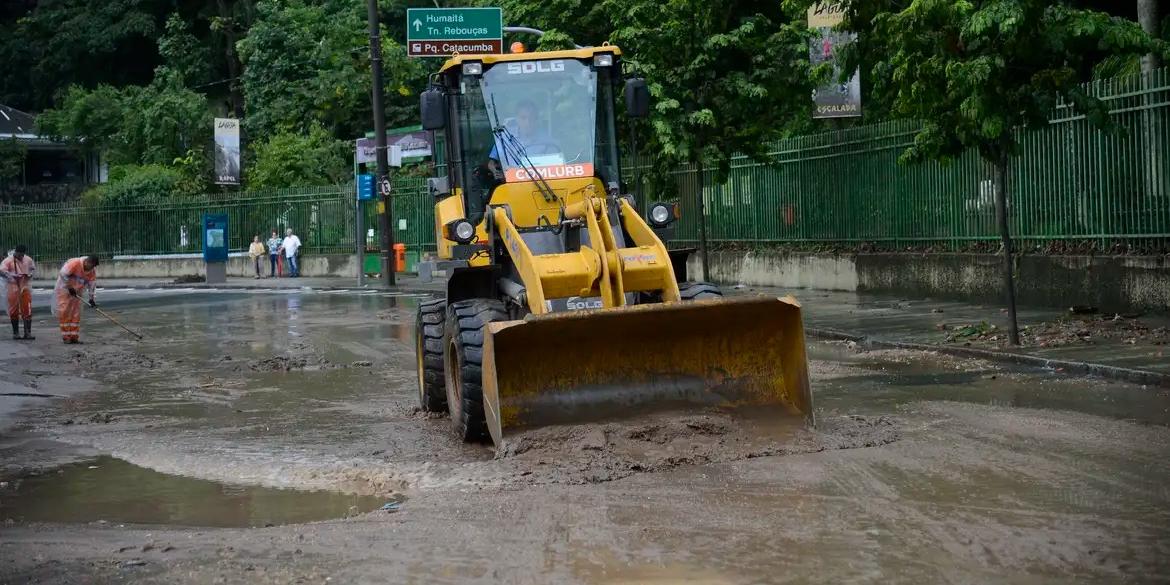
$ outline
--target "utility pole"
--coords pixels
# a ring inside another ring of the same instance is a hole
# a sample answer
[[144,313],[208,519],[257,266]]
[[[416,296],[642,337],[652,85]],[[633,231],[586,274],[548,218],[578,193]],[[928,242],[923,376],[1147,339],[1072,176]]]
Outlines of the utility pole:
[[389,166],[388,162],[383,100],[383,79],[379,21],[377,0],[368,0],[368,19],[370,43],[370,54],[372,74],[372,100],[376,147],[376,187],[380,195],[378,207],[379,226],[381,233],[381,267],[384,285],[393,286],[395,282],[395,263],[392,257],[393,237],[392,230]]

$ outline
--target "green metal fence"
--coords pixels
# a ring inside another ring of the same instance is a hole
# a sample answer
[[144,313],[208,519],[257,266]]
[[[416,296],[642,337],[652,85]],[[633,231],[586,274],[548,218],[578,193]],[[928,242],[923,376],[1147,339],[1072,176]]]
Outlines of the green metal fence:
[[[990,169],[972,152],[948,164],[900,165],[896,159],[913,140],[916,124],[897,121],[779,141],[763,161],[735,157],[727,180],[716,183],[712,169],[682,168],[671,174],[670,189],[645,192],[644,200],[678,201],[683,209],[677,244],[695,243],[699,233],[698,197],[704,197],[709,241],[714,244],[872,244],[890,247],[938,245],[956,248],[997,240]],[[1109,104],[1116,131],[1100,131],[1069,107],[1056,108],[1047,127],[1021,133],[1019,151],[1011,163],[1012,230],[1015,237],[1041,245],[1071,243],[1108,249],[1119,244],[1134,248],[1165,249],[1170,241],[1170,69],[1149,76],[1113,79],[1087,86]],[[0,207],[0,248],[26,242],[40,262],[53,263],[88,251],[105,255],[201,252],[199,221],[204,212],[229,214],[232,251],[245,251],[252,235],[290,226],[297,230],[308,253],[349,253],[358,243],[353,185],[179,198],[165,197],[129,206],[109,207],[72,203]],[[406,243],[410,261],[435,248],[433,206],[422,177],[395,178],[393,209],[395,241]],[[376,205],[365,204],[365,226],[375,229],[374,246],[378,243]]]
[[[991,169],[972,151],[949,163],[897,164],[898,156],[912,143],[917,124],[903,120],[778,141],[763,162],[736,156],[727,181],[715,182],[713,169],[684,168],[673,173],[673,192],[661,198],[680,202],[684,214],[678,232],[681,242],[695,242],[699,236],[699,193],[704,197],[709,242],[716,243],[870,243],[898,246],[942,244],[954,248],[997,239]],[[1013,236],[1040,245],[1078,241],[1101,249],[1119,245],[1164,249],[1170,239],[1170,70],[1163,69],[1149,76],[1111,79],[1086,86],[1109,105],[1115,130],[1101,131],[1067,105],[1055,109],[1046,128],[1020,132],[1020,149],[1012,159],[1009,186]]]

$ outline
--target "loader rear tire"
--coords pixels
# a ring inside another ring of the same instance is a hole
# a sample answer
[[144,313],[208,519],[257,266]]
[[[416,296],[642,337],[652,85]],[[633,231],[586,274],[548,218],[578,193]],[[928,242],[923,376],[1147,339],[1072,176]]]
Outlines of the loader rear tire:
[[483,354],[483,328],[486,323],[509,320],[504,303],[493,299],[471,299],[453,303],[448,306],[445,321],[447,350],[444,355],[446,378],[446,401],[456,435],[467,442],[485,441],[488,437],[483,404],[482,358]]
[[447,411],[443,354],[444,344],[444,324],[446,313],[446,299],[438,299],[423,302],[419,304],[416,321],[416,356],[419,385],[419,400],[421,409],[425,412],[443,412]]
[[682,301],[689,301],[705,299],[718,299],[724,297],[718,286],[710,283],[700,282],[687,282],[685,283],[679,283],[680,296]]

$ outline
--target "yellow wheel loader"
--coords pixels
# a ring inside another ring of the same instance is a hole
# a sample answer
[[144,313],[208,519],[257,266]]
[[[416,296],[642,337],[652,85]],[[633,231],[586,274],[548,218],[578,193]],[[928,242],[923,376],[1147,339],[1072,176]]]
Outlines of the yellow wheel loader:
[[781,412],[813,419],[800,308],[795,300],[759,297],[723,298],[717,286],[685,281],[685,255],[669,251],[662,240],[677,219],[676,206],[654,202],[643,219],[623,189],[616,123],[617,94],[623,93],[627,117],[646,116],[650,97],[643,79],[623,80],[621,52],[615,45],[566,51],[456,56],[448,60],[421,97],[422,127],[435,132],[436,168],[445,171],[428,181],[434,195],[438,256],[450,269],[445,298],[422,303],[416,321],[419,397],[423,411],[449,411],[456,433],[468,442],[490,439],[499,447],[510,433],[522,428],[610,419],[655,409],[777,405]]

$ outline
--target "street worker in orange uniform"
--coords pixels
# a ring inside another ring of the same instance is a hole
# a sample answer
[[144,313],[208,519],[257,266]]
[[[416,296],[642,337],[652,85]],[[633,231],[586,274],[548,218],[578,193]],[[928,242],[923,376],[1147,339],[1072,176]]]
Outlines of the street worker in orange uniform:
[[81,293],[88,291],[88,303],[92,308],[97,306],[95,299],[96,277],[95,269],[99,263],[99,258],[95,254],[71,259],[65,262],[59,273],[55,289],[54,313],[58,316],[62,336],[65,343],[79,343],[81,307]]
[[[35,338],[31,335],[31,278],[35,270],[35,263],[32,258],[27,255],[27,248],[23,245],[17,245],[12,254],[0,262],[0,279],[6,283],[6,299],[9,317],[11,321],[14,340],[31,340]],[[23,338],[19,333],[19,326],[22,319],[24,326]]]

